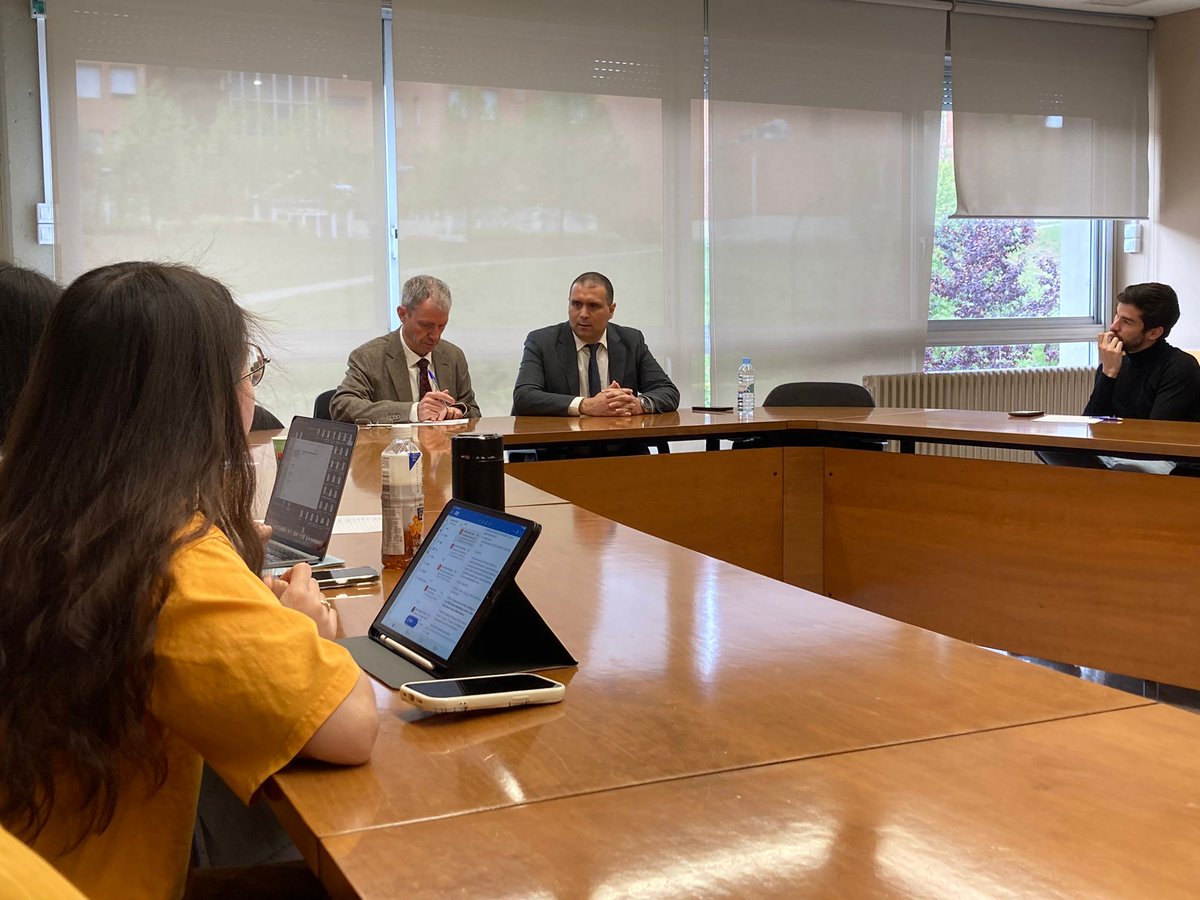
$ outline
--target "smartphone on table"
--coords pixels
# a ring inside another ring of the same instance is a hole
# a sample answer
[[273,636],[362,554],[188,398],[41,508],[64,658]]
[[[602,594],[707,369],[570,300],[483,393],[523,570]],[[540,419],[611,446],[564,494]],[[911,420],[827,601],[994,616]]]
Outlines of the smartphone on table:
[[311,577],[322,590],[337,588],[341,588],[374,582],[380,580],[380,573],[375,569],[368,567],[355,567],[353,568],[346,568],[322,570],[314,570]]
[[401,685],[400,694],[402,699],[424,710],[441,713],[553,703],[561,701],[565,693],[565,685],[550,679],[530,672],[410,682]]

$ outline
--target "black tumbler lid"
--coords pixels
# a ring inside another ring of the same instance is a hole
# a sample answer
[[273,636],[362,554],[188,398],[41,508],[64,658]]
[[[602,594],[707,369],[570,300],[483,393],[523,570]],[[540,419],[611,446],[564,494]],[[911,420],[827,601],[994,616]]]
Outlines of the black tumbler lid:
[[452,453],[455,459],[488,460],[503,459],[503,435],[490,433],[463,433],[454,435],[452,439]]

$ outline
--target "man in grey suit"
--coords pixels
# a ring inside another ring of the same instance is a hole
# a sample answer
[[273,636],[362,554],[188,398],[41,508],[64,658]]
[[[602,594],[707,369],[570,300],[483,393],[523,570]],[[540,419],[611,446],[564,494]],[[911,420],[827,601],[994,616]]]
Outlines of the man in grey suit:
[[523,357],[514,390],[512,415],[567,416],[629,416],[676,411],[680,392],[650,353],[641,331],[609,322],[616,308],[611,280],[598,272],[586,272],[574,280],[569,293],[568,321],[531,332],[525,341]]
[[451,295],[446,283],[432,276],[419,274],[404,283],[401,306],[397,310],[402,325],[396,331],[365,343],[351,352],[345,378],[330,400],[330,414],[336,420],[355,422],[398,422],[439,421],[449,418],[477,418],[481,415],[471,384],[465,356],[460,348],[440,338],[449,318]]

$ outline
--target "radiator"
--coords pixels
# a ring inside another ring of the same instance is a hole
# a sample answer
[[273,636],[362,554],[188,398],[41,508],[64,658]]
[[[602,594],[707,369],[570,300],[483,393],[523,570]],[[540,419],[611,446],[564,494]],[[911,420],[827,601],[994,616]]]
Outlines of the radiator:
[[[1091,393],[1096,370],[1086,367],[1056,367],[938,373],[909,373],[864,376],[863,383],[880,407],[899,407],[1007,411],[1017,409],[1039,409],[1047,413],[1076,415],[1081,413]],[[1029,462],[1036,461],[1032,452],[1008,449],[919,443],[917,451],[933,455]]]

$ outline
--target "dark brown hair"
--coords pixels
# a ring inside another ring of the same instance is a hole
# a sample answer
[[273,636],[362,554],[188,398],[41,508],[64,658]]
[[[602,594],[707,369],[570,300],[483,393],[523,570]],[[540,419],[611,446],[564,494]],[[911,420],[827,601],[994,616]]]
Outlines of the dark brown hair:
[[59,286],[38,272],[0,261],[0,444],[4,441],[10,417],[18,396],[25,382],[36,350],[52,308],[61,293]]
[[57,804],[78,805],[83,817],[76,841],[108,827],[128,772],[146,773],[160,787],[167,771],[161,735],[149,712],[157,618],[171,587],[170,563],[175,551],[216,523],[256,572],[263,554],[251,516],[255,480],[240,413],[238,380],[245,364],[248,320],[225,287],[189,268],[132,262],[92,270],[68,287],[50,317],[43,342],[14,415],[0,471],[0,785],[0,819],[28,840],[41,833]]
[[1165,284],[1153,282],[1129,285],[1118,294],[1117,302],[1129,304],[1138,308],[1142,315],[1143,330],[1149,330],[1156,327],[1163,327],[1162,338],[1166,338],[1180,318],[1180,309],[1176,293],[1171,287]]

